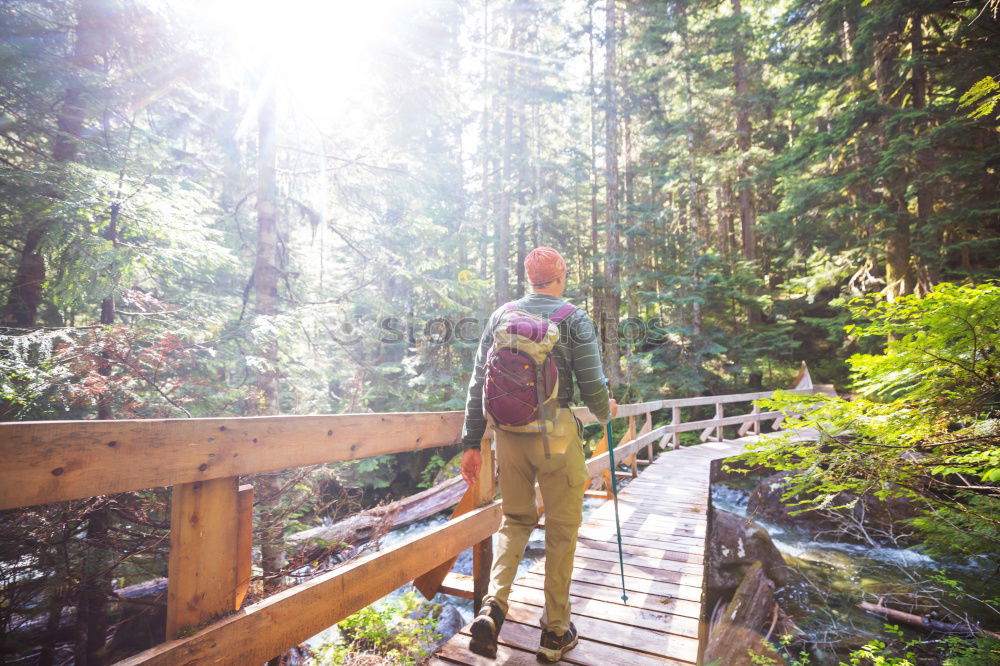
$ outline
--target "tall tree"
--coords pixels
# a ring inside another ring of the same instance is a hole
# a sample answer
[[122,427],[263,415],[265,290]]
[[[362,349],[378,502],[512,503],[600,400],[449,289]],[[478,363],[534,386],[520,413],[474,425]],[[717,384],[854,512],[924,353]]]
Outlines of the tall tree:
[[[912,293],[914,288],[914,277],[911,262],[911,216],[907,200],[908,176],[904,164],[897,158],[891,157],[891,162],[882,177],[882,205],[885,211],[886,227],[884,232],[885,244],[887,294],[890,299]],[[878,127],[879,150],[886,156],[891,155],[892,132],[890,128],[902,103],[899,83],[899,50],[902,37],[901,21],[903,17],[881,8],[876,15],[873,33],[874,45],[872,51],[874,75],[879,106]]]
[[[104,60],[111,47],[113,32],[111,21],[117,9],[114,0],[77,0],[75,7],[74,45],[72,54],[68,59],[67,85],[56,115],[54,132],[51,141],[51,159],[58,184],[60,168],[77,157],[82,130],[89,117],[94,111],[92,93],[105,65]],[[41,248],[52,221],[43,214],[41,218],[28,221],[15,276],[3,312],[3,323],[21,328],[35,327],[46,277],[45,261]],[[63,194],[57,188],[48,188],[47,197],[58,200]]]
[[605,218],[607,227],[604,251],[604,280],[602,298],[602,307],[598,308],[599,326],[603,343],[603,364],[610,380],[617,385],[621,380],[619,337],[619,324],[621,296],[621,264],[622,254],[620,236],[618,166],[618,78],[617,65],[618,33],[617,0],[607,0],[605,18],[605,186]]
[[[255,318],[272,319],[279,314],[278,293],[278,202],[277,184],[278,122],[275,73],[268,71],[264,82],[265,90],[258,114],[257,252],[253,273]],[[280,412],[279,395],[278,341],[273,332],[262,341],[259,354],[261,365],[257,372],[253,411],[261,415],[274,415]],[[271,514],[262,521],[264,527],[261,537],[261,545],[265,590],[271,592],[282,588],[281,572],[285,564],[283,527]],[[282,484],[281,476],[265,475],[260,482],[265,513],[275,514],[273,506],[278,500]]]
[[588,269],[591,276],[591,293],[594,305],[591,313],[600,321],[600,304],[601,280],[599,276],[601,272],[601,264],[599,260],[599,212],[598,197],[600,176],[597,166],[598,126],[597,118],[598,94],[597,80],[595,74],[595,47],[594,0],[588,0],[587,8],[588,62],[588,96],[587,94],[589,126],[589,238]]
[[511,250],[511,224],[515,173],[513,153],[515,149],[514,132],[515,101],[517,82],[515,58],[517,53],[519,32],[517,2],[513,2],[507,8],[507,24],[508,37],[506,46],[508,54],[504,61],[504,82],[502,100],[503,109],[502,130],[502,150],[500,180],[500,210],[496,219],[494,263],[494,287],[496,304],[501,304],[510,300],[510,278],[509,269]]
[[[753,184],[750,179],[748,165],[752,140],[752,125],[750,119],[750,101],[747,77],[747,58],[745,36],[747,27],[740,0],[732,0],[733,15],[736,20],[733,42],[733,77],[736,111],[736,141],[739,154],[738,179],[739,212],[741,224],[742,251],[744,260],[753,262],[756,258],[756,243],[755,234],[756,220],[753,190]],[[748,320],[753,323],[760,317],[755,306],[748,306],[747,311]]]

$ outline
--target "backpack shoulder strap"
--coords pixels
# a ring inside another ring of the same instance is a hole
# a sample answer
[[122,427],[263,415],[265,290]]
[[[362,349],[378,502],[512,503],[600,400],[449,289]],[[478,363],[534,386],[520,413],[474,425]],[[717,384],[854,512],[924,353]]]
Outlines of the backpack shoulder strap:
[[566,303],[548,318],[552,323],[559,324],[572,314],[577,309],[573,304]]

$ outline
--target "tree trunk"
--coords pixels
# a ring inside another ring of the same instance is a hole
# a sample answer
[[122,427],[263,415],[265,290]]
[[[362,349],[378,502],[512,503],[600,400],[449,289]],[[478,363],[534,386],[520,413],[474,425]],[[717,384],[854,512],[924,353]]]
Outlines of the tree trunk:
[[[510,223],[512,203],[512,165],[511,152],[513,148],[513,110],[510,98],[513,85],[512,65],[508,65],[509,69],[507,79],[507,94],[504,103],[502,173],[501,178],[500,195],[501,201],[495,236],[496,246],[494,260],[495,296],[497,305],[507,302],[510,298],[509,282],[510,236]],[[514,45],[513,29],[510,44]]]
[[643,260],[641,251],[637,246],[640,241],[641,235],[635,232],[635,198],[634,194],[635,180],[635,171],[631,121],[630,104],[627,100],[623,121],[624,135],[625,168],[624,173],[625,215],[626,236],[628,252],[628,269],[633,277],[629,287],[626,291],[627,297],[627,314],[629,318],[638,318],[639,312],[639,297],[638,293],[641,288],[635,277],[641,269]]
[[40,223],[27,231],[13,283],[3,313],[3,324],[20,328],[31,328],[35,325],[38,311],[42,298],[42,288],[46,273],[44,258],[39,248],[45,233],[45,226]]
[[[913,292],[914,281],[911,266],[911,223],[906,201],[907,177],[904,169],[897,164],[883,177],[884,185],[883,204],[886,210],[885,252],[886,258],[886,296],[891,300]],[[899,33],[890,27],[877,34],[874,49],[874,68],[878,98],[881,108],[879,123],[879,150],[884,155],[890,151],[888,126],[889,116],[895,112],[898,104],[894,89]],[[895,21],[895,17],[882,20]]]
[[[695,268],[692,272],[694,285],[694,296],[691,300],[692,337],[700,337],[702,329],[702,320],[701,305],[698,298],[701,285],[698,267],[701,251],[697,239],[696,229],[701,228],[700,215],[698,208],[697,168],[694,131],[693,94],[691,77],[689,33],[687,22],[687,2],[678,2],[679,21],[681,36],[685,94],[686,118],[686,140],[688,156],[688,198],[686,208],[687,214],[679,214],[679,223],[682,228],[682,233],[688,237],[692,254],[690,261]],[[683,197],[677,196],[678,205],[681,209],[685,208]]]
[[597,167],[597,147],[598,139],[595,64],[594,11],[594,4],[591,0],[588,4],[588,49],[589,83],[590,156],[590,247],[588,267],[593,304],[590,313],[596,322],[601,320],[600,297],[602,283],[601,264],[599,260],[599,221],[598,200],[599,178]]
[[[46,276],[46,269],[41,247],[48,229],[49,220],[34,220],[29,227],[22,247],[14,282],[5,304],[1,319],[4,324],[21,328],[31,328],[35,326],[42,299],[42,291]],[[80,71],[99,72],[101,67],[102,58],[109,50],[113,32],[108,24],[112,10],[107,0],[80,0],[77,4],[74,53],[70,59],[71,66]],[[83,75],[72,78],[63,96],[62,104],[57,116],[57,130],[51,154],[53,162],[62,163],[73,160],[77,155],[80,137],[86,116],[85,93],[89,84]],[[60,195],[56,192],[52,192],[53,198]]]
[[481,152],[481,173],[482,187],[479,249],[480,255],[480,277],[485,278],[488,273],[488,255],[489,221],[492,210],[491,201],[490,176],[490,146],[492,145],[490,133],[492,119],[490,111],[490,97],[486,93],[490,87],[488,49],[484,47],[490,45],[489,32],[489,23],[488,0],[483,0],[482,13],[482,41],[484,46],[482,50],[483,84],[484,99],[483,104],[480,148]]
[[[64,600],[58,590],[50,591],[48,616],[45,620],[44,628],[38,640],[41,645],[37,666],[54,666],[56,643],[63,615]],[[5,647],[1,642],[0,649]]]
[[107,543],[110,519],[110,509],[103,503],[88,514],[84,554],[80,576],[76,630],[75,663],[80,666],[101,666],[107,662],[106,638],[110,623],[108,613],[108,601],[111,595],[111,571],[114,561]]
[[[753,193],[753,186],[750,181],[747,163],[752,143],[752,126],[750,120],[750,104],[746,68],[746,49],[743,37],[743,15],[740,0],[732,0],[733,14],[738,20],[738,28],[734,38],[733,55],[733,64],[736,117],[736,138],[738,153],[738,184],[739,212],[741,224],[742,253],[744,261],[753,262],[756,258],[755,228],[756,224]],[[751,326],[760,320],[760,314],[755,306],[747,305],[747,321]]]
[[[542,128],[540,111],[536,103],[532,109],[533,145],[532,153],[534,162],[532,178],[532,189],[531,244],[533,248],[541,246],[540,232],[542,209],[542,187],[541,146]],[[579,243],[579,234],[576,234],[576,242]],[[577,198],[573,197],[575,204]]]
[[[517,163],[515,171],[517,182],[516,188],[518,205],[517,211],[518,247],[516,268],[517,280],[517,296],[524,295],[527,286],[523,261],[527,255],[531,231],[529,227],[534,221],[537,209],[532,195],[534,188],[533,167],[536,162],[530,139],[533,126],[529,120],[526,97],[529,91],[522,89],[526,78],[521,58],[516,58],[514,68],[516,86],[514,101],[517,119],[517,138],[516,149]],[[515,13],[516,18],[514,33],[523,37],[517,42],[518,52],[533,53],[537,48],[537,9],[533,3],[523,3]],[[569,257],[569,248],[560,248]]]
[[[77,639],[75,654],[76,663],[88,666],[100,666],[107,662],[107,636],[110,625],[109,604],[112,588],[111,576],[115,565],[115,557],[107,541],[112,516],[110,509],[105,502],[87,514],[87,551],[85,555],[81,575],[76,635]],[[110,206],[109,221],[103,236],[116,249],[119,244],[119,227],[120,205],[117,201]],[[102,299],[100,322],[106,332],[114,325],[116,317],[115,296],[113,292]],[[107,388],[98,396],[97,420],[112,420],[114,393]],[[108,378],[112,376],[111,350],[105,348],[101,353],[97,371],[103,377]],[[113,274],[108,282],[116,283]],[[115,270],[113,263],[110,270]]]
[[[917,150],[916,161],[916,178],[917,220],[920,264],[922,264],[922,280],[924,289],[928,290],[940,280],[942,260],[942,237],[941,230],[932,218],[934,193],[930,183],[923,181],[933,170],[933,151],[930,147]],[[923,59],[923,33],[922,28],[923,16],[917,11],[911,19],[910,40],[913,65],[911,70],[912,100],[914,109],[922,111],[926,110],[927,90],[927,74]],[[930,131],[930,120],[918,119],[914,132],[917,136]]]
[[527,195],[524,185],[527,181],[525,170],[528,162],[527,135],[527,122],[523,100],[519,94],[516,100],[518,133],[517,148],[518,166],[517,170],[518,188],[517,245],[517,255],[515,268],[516,274],[516,294],[519,296],[524,294],[526,289],[526,279],[524,263],[527,252],[528,232],[526,211],[528,206]]
[[[258,226],[257,253],[253,276],[255,301],[255,316],[260,317],[272,317],[278,314],[277,221],[277,116],[275,86],[272,75],[268,75],[268,91],[258,113],[258,173],[257,206]],[[278,507],[282,482],[279,474],[257,476],[257,497],[262,497],[261,538],[261,554],[265,593],[272,593],[282,588],[283,581],[280,574],[286,562],[282,526]],[[254,411],[259,415],[274,415],[280,412],[279,401],[278,346],[276,339],[268,339],[258,353],[267,366],[257,372]]]
[[606,0],[605,48],[606,124],[605,155],[606,209],[607,230],[605,248],[604,295],[598,324],[603,344],[603,363],[606,374],[614,385],[621,382],[620,356],[618,336],[620,299],[621,257],[618,200],[618,131],[617,68],[617,0]]

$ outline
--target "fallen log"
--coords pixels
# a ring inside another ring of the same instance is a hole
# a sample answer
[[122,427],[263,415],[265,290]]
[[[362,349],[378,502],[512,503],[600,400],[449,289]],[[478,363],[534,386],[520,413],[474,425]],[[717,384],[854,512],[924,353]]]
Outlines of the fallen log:
[[1000,640],[1000,633],[990,631],[971,623],[952,623],[944,622],[930,618],[909,613],[877,604],[865,602],[859,602],[857,607],[868,612],[878,615],[887,619],[934,632],[947,634],[968,636],[987,635]]
[[458,503],[467,488],[464,480],[458,475],[426,490],[389,504],[364,511],[328,526],[320,526],[295,533],[288,538],[289,544],[296,551],[308,543],[358,545],[366,542],[390,530],[397,529],[429,517]]
[[[392,503],[381,508],[384,514],[394,514],[391,529],[397,529],[426,518],[445,510],[457,504],[465,492],[467,487],[461,476],[456,476],[419,493],[410,496]],[[379,511],[379,507],[371,511]]]

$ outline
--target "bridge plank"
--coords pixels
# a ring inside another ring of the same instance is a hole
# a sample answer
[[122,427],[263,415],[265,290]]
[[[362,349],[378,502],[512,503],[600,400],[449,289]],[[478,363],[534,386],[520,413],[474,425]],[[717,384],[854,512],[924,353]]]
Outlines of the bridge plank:
[[[622,525],[621,532],[623,538],[641,539],[698,549],[692,552],[704,552],[704,539],[693,536],[657,532],[646,529],[641,529],[628,525]],[[605,540],[616,539],[616,532],[614,520],[606,521],[601,521],[590,521],[581,527],[581,534],[587,534],[592,538],[600,538]]]
[[[640,545],[623,538],[622,549],[625,553],[658,559],[667,560],[696,565],[705,563],[702,554],[684,553],[655,547],[651,545],[653,541]],[[597,549],[617,552],[617,543],[612,540],[596,540],[585,538],[578,538],[578,543],[582,544],[591,549]]]
[[[578,630],[581,637],[585,637],[590,641],[603,643],[625,648],[631,652],[642,652],[692,662],[696,660],[698,641],[694,638],[651,630],[605,619],[594,618],[583,615],[574,615],[572,620]],[[525,604],[513,603],[508,610],[508,618],[514,622],[528,625],[536,636],[540,636],[539,624],[543,612],[541,607]],[[532,648],[537,647],[539,638],[535,638],[533,642]],[[574,659],[581,658],[574,655]],[[609,663],[622,663],[613,661]]]
[[[675,537],[669,537],[655,538],[657,535],[638,534],[632,535],[622,532],[622,545],[631,545],[643,547],[657,548],[680,555],[690,555],[695,557],[702,558],[704,553],[704,545],[700,543],[690,544],[677,542]],[[578,538],[588,539],[594,542],[615,545],[618,539],[612,526],[605,529],[598,529],[588,525],[586,529],[581,528]]]
[[[494,666],[494,664],[537,664],[534,653],[540,643],[540,628],[508,620],[501,631],[496,661],[472,654],[465,650],[469,637],[466,630],[444,646],[439,654],[447,658],[450,663],[458,663],[479,666]],[[639,652],[633,652],[581,637],[579,645],[564,657],[561,663],[606,665],[624,663],[618,660],[626,655],[627,663],[631,666],[681,665],[689,662],[668,659]]]
[[[626,591],[631,591],[655,594],[659,596],[673,597],[690,601],[699,601],[701,597],[701,577],[691,580],[683,575],[675,572],[666,572],[666,574],[657,579],[632,576],[626,573],[625,579]],[[572,573],[573,580],[605,586],[615,590],[620,590],[621,577],[610,575],[619,573],[616,566],[612,569],[609,565],[604,571],[597,568],[575,566]],[[533,569],[526,573],[536,575],[544,578],[543,570],[537,570]]]
[[[630,597],[628,605],[624,605],[619,597],[610,601],[578,596],[571,593],[570,598],[575,623],[577,617],[586,617],[617,622],[661,632],[697,638],[698,634],[698,619],[665,612],[661,609],[645,609],[634,606]],[[512,590],[510,598],[512,602],[538,607],[539,613],[544,606],[544,594],[542,590],[531,586],[517,585]]]
[[[663,558],[649,557],[633,554],[623,547],[622,560],[628,565],[681,572],[685,573],[698,574],[704,570],[704,565],[700,563],[696,564],[691,564]],[[578,543],[577,552],[580,557],[618,562],[619,556],[616,545],[613,550],[597,548],[592,548],[585,544]]]
[[[646,514],[633,514],[632,521],[621,523],[621,535],[639,538],[645,538],[648,532],[648,538],[653,539],[664,538],[662,534],[670,534],[670,540],[677,539],[676,543],[687,543],[691,545],[703,545],[703,537],[692,533],[698,525],[689,524],[684,520],[685,516],[671,516],[680,519],[670,523],[645,522],[650,516]],[[589,530],[598,533],[607,533],[609,525],[613,527],[615,523],[613,514],[609,516],[604,515],[588,517],[587,522],[580,528],[585,531]]]
[[537,666],[537,661],[533,650],[526,647],[522,649],[510,646],[506,641],[498,646],[496,660],[485,658],[470,652],[464,648],[470,638],[465,634],[462,646],[456,641],[450,641],[440,648],[437,654],[447,659],[446,663],[450,664],[454,663],[478,666],[492,666],[496,663],[507,664],[514,666]]
[[[701,606],[696,600],[683,599],[672,595],[660,595],[640,591],[634,583],[627,578],[626,589],[628,593],[630,607],[644,609],[662,613],[669,612],[698,620]],[[576,578],[571,583],[571,594],[577,597],[620,603],[621,587],[612,587],[606,584],[608,580],[602,577],[601,584],[588,583]],[[544,576],[529,571],[517,580],[519,585],[544,590]]]

